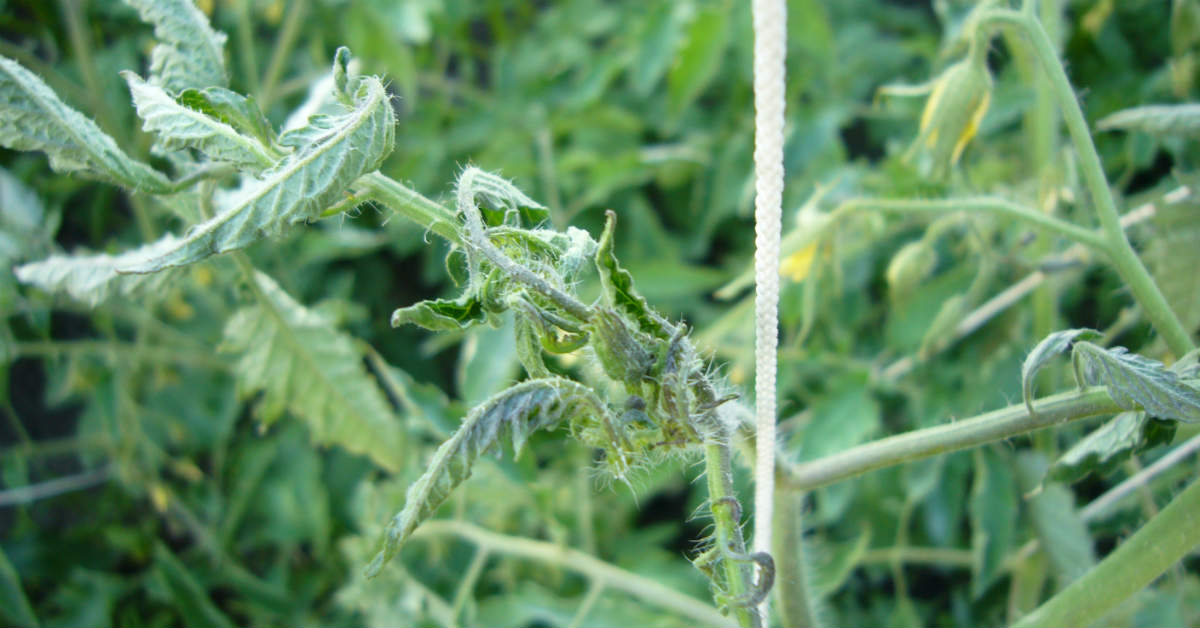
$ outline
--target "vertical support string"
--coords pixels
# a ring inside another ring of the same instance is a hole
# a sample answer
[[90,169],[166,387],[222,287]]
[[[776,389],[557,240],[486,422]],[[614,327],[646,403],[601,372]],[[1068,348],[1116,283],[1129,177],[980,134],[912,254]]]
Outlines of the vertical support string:
[[[755,377],[756,441],[754,551],[770,552],[773,512],[776,418],[777,327],[778,313],[783,163],[785,92],[786,0],[754,0],[752,6],[754,38],[753,84],[755,109],[755,221],[756,225],[755,258],[756,370]],[[764,601],[761,608],[764,625],[767,620],[768,601]]]

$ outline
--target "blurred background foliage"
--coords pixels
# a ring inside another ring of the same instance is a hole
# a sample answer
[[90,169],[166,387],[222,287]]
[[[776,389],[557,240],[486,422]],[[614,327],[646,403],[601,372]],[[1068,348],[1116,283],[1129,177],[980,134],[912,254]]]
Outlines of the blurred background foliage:
[[[387,393],[405,437],[392,471],[340,448],[315,446],[299,420],[258,423],[253,396],[238,395],[221,328],[247,297],[230,262],[218,258],[188,270],[153,295],[115,300],[95,311],[16,286],[10,267],[58,249],[116,251],[179,227],[168,210],[109,186],[51,172],[43,156],[0,150],[0,202],[1,412],[0,615],[7,623],[169,625],[679,625],[692,620],[614,591],[593,595],[588,581],[566,568],[483,549],[446,530],[420,536],[377,581],[360,578],[381,529],[437,442],[452,430],[465,408],[510,384],[520,373],[510,329],[438,335],[387,325],[391,309],[453,292],[441,240],[371,207],[253,247],[248,254],[290,294],[369,346],[369,371]],[[752,372],[752,307],[747,292],[713,296],[752,263],[752,35],[748,5],[731,0],[522,2],[503,0],[200,0],[199,6],[225,34],[233,89],[254,95],[277,126],[326,72],[335,47],[349,45],[365,72],[385,76],[398,113],[397,146],[382,171],[437,199],[467,163],[501,173],[551,208],[552,222],[599,232],[604,208],[619,212],[618,254],[660,311],[688,320],[730,380],[744,385]],[[1036,340],[1059,328],[1089,326],[1106,331],[1105,341],[1164,357],[1116,276],[1085,258],[1050,264],[1069,244],[986,216],[923,217],[854,217],[824,245],[792,261],[782,300],[781,413],[786,448],[798,459],[812,459],[875,438],[1004,406],[1020,398],[1019,363]],[[840,625],[982,625],[1007,623],[1086,569],[1195,473],[1194,463],[1178,465],[1131,498],[1083,522],[1077,509],[1155,458],[1155,450],[1071,485],[1049,484],[1033,495],[1041,470],[1088,429],[1076,426],[874,473],[814,492],[809,521],[832,623]],[[997,193],[1093,224],[1068,150],[1035,139],[1046,112],[1026,60],[997,38],[987,58],[996,80],[991,108],[954,173],[931,179],[901,159],[916,133],[923,99],[877,95],[885,84],[922,83],[962,56],[961,28],[972,3],[792,0],[789,4],[786,230],[807,228],[839,200],[858,195],[912,197]],[[484,461],[441,513],[495,532],[568,546],[707,600],[705,580],[685,559],[705,523],[691,519],[703,499],[691,461],[670,460],[637,475],[632,490],[597,476],[592,453],[555,432],[536,436],[526,456]],[[1195,101],[1200,67],[1200,10],[1189,0],[1082,0],[1045,4],[1090,122],[1135,104]],[[145,68],[153,32],[116,0],[0,0],[0,53],[23,63],[136,155],[153,160],[118,71]],[[1110,131],[1096,138],[1106,167],[1128,210],[1176,190],[1200,158],[1195,140]],[[1200,323],[1200,207],[1188,195],[1133,231],[1157,278],[1193,329]],[[1192,557],[1110,618],[1124,625],[1188,625],[1200,621],[1200,565]],[[1032,297],[1018,301],[960,339],[952,331],[967,313],[1039,268],[1049,276]],[[894,256],[917,241],[924,261],[901,282],[888,275]],[[1066,388],[1065,369],[1046,369],[1040,391]]]

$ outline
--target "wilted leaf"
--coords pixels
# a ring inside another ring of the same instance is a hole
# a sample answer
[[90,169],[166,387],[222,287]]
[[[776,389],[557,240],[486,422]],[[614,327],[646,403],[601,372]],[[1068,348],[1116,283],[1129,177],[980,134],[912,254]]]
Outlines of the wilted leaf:
[[451,331],[467,329],[478,324],[490,322],[489,315],[480,299],[470,296],[464,296],[453,300],[444,299],[426,300],[404,308],[397,308],[390,318],[392,327],[398,327],[405,324],[414,324],[431,331]]
[[664,339],[670,338],[673,333],[671,325],[655,312],[638,292],[634,286],[633,276],[619,264],[613,252],[616,215],[611,211],[607,214],[605,227],[600,239],[595,258],[596,266],[600,275],[603,294],[606,303],[611,307],[617,308],[637,321],[642,331]]
[[407,491],[404,508],[393,518],[386,531],[382,549],[366,569],[367,578],[376,575],[395,554],[421,523],[432,516],[455,488],[470,477],[475,461],[507,437],[511,440],[515,454],[519,455],[527,438],[538,429],[551,429],[563,420],[571,420],[575,415],[589,413],[603,416],[610,421],[607,408],[590,389],[573,381],[556,378],[530,380],[513,386],[475,407],[466,417],[457,432],[437,449],[425,472]]

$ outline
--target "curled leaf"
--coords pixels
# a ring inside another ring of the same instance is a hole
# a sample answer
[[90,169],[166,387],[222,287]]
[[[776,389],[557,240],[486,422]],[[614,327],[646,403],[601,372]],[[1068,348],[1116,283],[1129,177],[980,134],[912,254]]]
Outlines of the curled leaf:
[[556,377],[526,381],[509,388],[478,405],[469,413],[456,433],[438,448],[425,473],[408,489],[404,507],[388,525],[381,550],[366,569],[366,577],[374,577],[397,552],[421,523],[431,517],[456,487],[470,477],[475,461],[507,437],[511,439],[515,455],[519,455],[528,437],[538,429],[551,429],[564,420],[571,421],[580,415],[601,414],[610,422],[609,410],[593,391],[579,383]]
[[1081,328],[1054,332],[1041,341],[1030,351],[1022,365],[1022,386],[1023,398],[1030,416],[1035,414],[1032,403],[1036,373],[1056,356],[1070,350],[1075,342],[1081,340],[1092,340],[1100,338],[1102,334],[1095,330],[1087,328]]

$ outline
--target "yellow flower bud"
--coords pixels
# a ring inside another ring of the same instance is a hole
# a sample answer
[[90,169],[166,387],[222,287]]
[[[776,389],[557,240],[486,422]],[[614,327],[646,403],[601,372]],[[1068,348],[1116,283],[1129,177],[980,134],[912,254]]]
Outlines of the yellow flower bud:
[[946,69],[935,82],[922,114],[919,134],[908,154],[909,160],[915,160],[919,168],[928,175],[941,176],[958,161],[966,145],[976,133],[979,125],[989,106],[993,82],[982,53],[976,53]]

